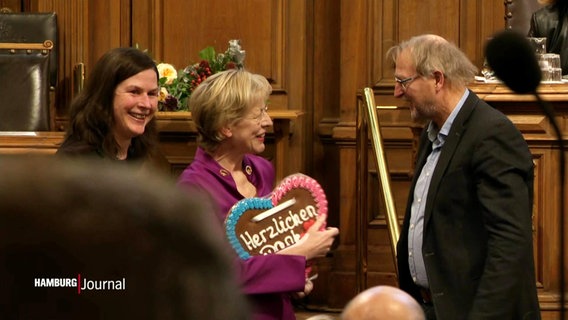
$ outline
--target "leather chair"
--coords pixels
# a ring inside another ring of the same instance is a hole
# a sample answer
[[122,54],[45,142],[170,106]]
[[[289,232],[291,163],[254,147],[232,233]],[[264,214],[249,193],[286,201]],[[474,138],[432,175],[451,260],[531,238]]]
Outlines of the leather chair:
[[504,0],[505,8],[505,12],[506,28],[509,29],[515,30],[525,35],[528,34],[532,13],[544,6],[536,0]]
[[48,13],[4,13],[0,14],[0,42],[19,43],[42,43],[48,39],[54,44],[50,54],[49,69],[50,85],[55,87],[57,82],[58,56],[57,15],[53,12]]
[[[53,45],[47,41],[42,44],[0,43],[0,50],[12,50],[8,52],[0,52],[0,74],[3,80],[0,86],[0,131],[50,131],[50,98],[49,67],[50,51]],[[24,49],[25,53],[16,52]]]
[[2,82],[0,89],[0,131],[50,131],[52,127],[52,121],[50,114],[54,113],[54,94],[57,81],[58,60],[57,51],[57,22],[55,13],[1,13],[0,18],[0,75]]

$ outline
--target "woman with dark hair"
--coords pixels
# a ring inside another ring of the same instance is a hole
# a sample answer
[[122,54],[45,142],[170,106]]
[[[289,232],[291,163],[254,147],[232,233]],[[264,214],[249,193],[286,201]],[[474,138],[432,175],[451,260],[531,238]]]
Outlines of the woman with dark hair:
[[87,80],[85,87],[71,104],[70,115],[70,120],[65,139],[57,153],[65,155],[76,156],[86,155],[115,160],[143,160],[151,156],[156,137],[156,129],[153,117],[157,109],[159,90],[159,75],[154,61],[145,53],[135,48],[115,48],[104,54],[97,62]]
[[547,52],[552,53],[560,54],[562,73],[564,75],[568,74],[568,18],[567,14],[568,10],[568,0],[538,0],[538,2],[546,6],[536,11],[532,14],[530,28],[528,35],[530,37],[547,37],[546,46]]

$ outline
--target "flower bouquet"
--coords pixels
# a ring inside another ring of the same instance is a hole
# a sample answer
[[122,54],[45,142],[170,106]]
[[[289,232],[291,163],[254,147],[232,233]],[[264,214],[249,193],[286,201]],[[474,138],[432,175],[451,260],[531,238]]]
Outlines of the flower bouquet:
[[223,53],[217,54],[212,46],[207,47],[199,52],[200,62],[189,65],[183,69],[177,70],[173,65],[166,63],[159,63],[157,67],[159,74],[160,93],[158,109],[161,111],[189,111],[187,101],[194,89],[209,76],[218,72],[229,69],[242,68],[245,56],[245,51],[241,49],[240,40],[230,40],[228,49]]

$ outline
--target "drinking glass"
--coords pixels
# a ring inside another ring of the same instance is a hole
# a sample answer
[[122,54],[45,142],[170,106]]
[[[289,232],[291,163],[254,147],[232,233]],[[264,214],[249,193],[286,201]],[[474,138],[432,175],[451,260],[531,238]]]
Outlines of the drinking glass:
[[533,46],[534,51],[537,56],[543,54],[547,53],[546,46],[546,42],[547,38],[545,37],[528,37],[529,43],[530,41],[532,48]]
[[555,82],[560,82],[562,79],[562,73],[560,65],[560,55],[552,53],[548,53],[540,55],[539,60],[539,65],[542,71],[542,81]]

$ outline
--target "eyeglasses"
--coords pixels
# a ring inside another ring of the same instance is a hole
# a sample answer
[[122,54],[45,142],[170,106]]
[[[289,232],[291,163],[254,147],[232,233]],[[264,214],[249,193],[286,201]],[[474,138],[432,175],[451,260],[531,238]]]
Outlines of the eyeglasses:
[[397,77],[394,78],[397,83],[400,84],[403,90],[406,91],[411,82],[420,76],[418,75],[417,75],[403,79],[400,79]]
[[260,122],[261,122],[265,115],[268,115],[267,110],[268,112],[268,106],[266,105],[258,109],[260,110],[260,111],[258,115],[252,117],[252,119],[257,121]]

